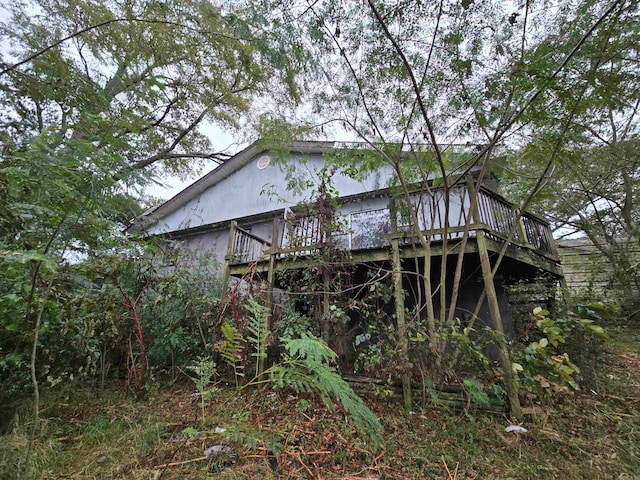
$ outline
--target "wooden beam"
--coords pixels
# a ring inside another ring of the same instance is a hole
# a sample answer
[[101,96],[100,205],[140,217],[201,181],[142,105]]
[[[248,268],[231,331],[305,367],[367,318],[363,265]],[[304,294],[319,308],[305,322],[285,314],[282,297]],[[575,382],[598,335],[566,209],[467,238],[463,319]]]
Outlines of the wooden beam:
[[[537,251],[527,248],[522,248],[513,242],[505,253],[506,257],[522,262],[549,272],[557,276],[562,276],[562,270],[556,261],[548,255],[542,255]],[[352,251],[352,263],[360,263],[382,261],[391,261],[390,249],[386,247],[373,249]],[[277,250],[276,260],[274,271],[281,271],[308,268],[309,264],[305,257],[277,258],[283,251]],[[401,259],[420,257],[425,255],[424,249],[419,245],[409,245],[399,247]],[[230,275],[237,276],[244,274],[250,264],[249,263],[230,265],[229,269]],[[499,253],[503,244],[485,236],[485,242],[489,252]],[[464,253],[478,253],[478,247],[475,237],[469,237]],[[270,260],[256,263],[255,270],[258,274],[268,272]],[[443,256],[442,244],[431,244],[431,256]],[[451,241],[446,255],[457,255],[460,250],[460,242],[452,245]]]

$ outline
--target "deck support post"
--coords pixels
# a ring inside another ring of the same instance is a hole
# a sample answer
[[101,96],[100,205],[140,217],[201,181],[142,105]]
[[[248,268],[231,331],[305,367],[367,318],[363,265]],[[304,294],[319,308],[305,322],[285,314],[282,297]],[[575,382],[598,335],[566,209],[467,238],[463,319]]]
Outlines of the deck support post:
[[404,364],[402,368],[403,401],[406,409],[410,410],[412,406],[411,377],[408,367],[409,360],[408,355],[408,339],[405,316],[404,291],[402,287],[402,272],[399,248],[399,242],[397,238],[391,238],[392,256],[392,267],[394,282],[394,295],[395,311],[397,323],[398,339],[400,351],[400,355]]
[[227,254],[225,257],[225,262],[222,281],[222,288],[221,303],[223,306],[228,294],[228,284],[230,276],[230,272],[231,262],[233,260],[235,239],[236,235],[237,226],[237,222],[235,220],[230,222],[229,235]]
[[267,327],[270,331],[273,326],[273,302],[275,283],[275,269],[279,247],[279,227],[280,223],[278,218],[275,218],[273,222],[273,227],[271,244],[271,248],[269,254],[269,263],[267,275],[267,283],[268,289],[267,293],[266,306],[268,309],[268,323]]
[[518,422],[522,419],[522,411],[518,396],[518,380],[512,369],[512,365],[511,358],[504,331],[494,282],[494,278],[488,252],[484,230],[477,230],[477,241],[484,284],[491,320],[491,324],[496,336],[499,361],[505,378],[506,388],[511,413]]
[[[267,274],[267,281],[266,304],[265,306],[267,310],[266,324],[265,326],[267,334],[271,332],[273,325],[274,296],[275,280],[275,266],[279,248],[279,219],[275,218],[273,222],[273,227],[271,243],[271,248],[269,252],[269,264]],[[265,356],[258,359],[258,375],[260,375],[264,372],[266,360]]]

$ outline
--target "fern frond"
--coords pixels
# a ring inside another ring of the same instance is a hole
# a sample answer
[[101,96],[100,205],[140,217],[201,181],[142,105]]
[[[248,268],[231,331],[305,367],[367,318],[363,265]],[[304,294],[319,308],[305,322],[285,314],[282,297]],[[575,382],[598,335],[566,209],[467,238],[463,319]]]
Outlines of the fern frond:
[[357,395],[349,385],[330,364],[338,356],[321,339],[305,334],[302,338],[286,340],[285,345],[290,357],[288,360],[269,369],[271,379],[276,387],[289,387],[299,393],[317,393],[328,408],[333,409],[332,400],[337,400],[342,404],[345,411],[353,420],[357,429],[363,433],[367,433],[377,446],[380,441],[380,434],[382,427],[377,418]]
[[256,377],[258,376],[259,370],[259,363],[267,358],[266,344],[266,340],[269,333],[268,328],[268,320],[269,312],[268,308],[260,304],[254,298],[249,298],[248,303],[248,310],[252,313],[245,328],[248,333],[246,337],[247,342],[251,345],[253,352],[251,356],[256,358]]
[[237,382],[238,378],[243,377],[243,375],[241,360],[242,336],[237,331],[234,326],[229,323],[224,323],[221,327],[221,332],[225,340],[221,342],[216,346],[225,363],[232,369]]
[[324,342],[318,338],[305,333],[302,333],[300,338],[286,340],[285,347],[290,357],[303,359],[320,364],[324,363],[328,364],[337,359],[337,354]]
[[369,409],[346,381],[340,377],[338,373],[332,369],[323,366],[320,368],[315,368],[314,373],[320,389],[332,397],[340,401],[345,411],[353,420],[357,429],[361,432],[367,432],[375,443],[379,443],[379,434],[382,428],[377,417]]

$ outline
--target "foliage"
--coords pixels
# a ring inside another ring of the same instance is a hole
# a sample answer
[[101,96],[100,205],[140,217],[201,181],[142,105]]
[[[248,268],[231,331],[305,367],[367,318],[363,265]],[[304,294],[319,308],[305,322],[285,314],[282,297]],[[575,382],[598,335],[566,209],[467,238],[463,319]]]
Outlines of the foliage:
[[[508,5],[503,2],[410,2],[399,5],[392,2],[344,2],[339,6],[327,1],[307,5],[296,0],[266,0],[253,7],[263,14],[268,11],[283,24],[286,33],[293,23],[302,46],[318,64],[319,82],[326,87],[315,92],[313,116],[326,119],[328,126],[345,129],[370,145],[390,144],[397,140],[412,150],[425,141],[436,154],[436,163],[440,163],[447,146],[465,141],[489,146],[490,153],[495,145],[518,142],[508,136],[514,132],[527,136],[534,133],[526,124],[557,125],[577,97],[569,94],[574,89],[586,90],[589,97],[582,102],[580,112],[604,124],[607,117],[599,107],[606,103],[616,104],[621,92],[631,99],[636,73],[633,66],[636,2],[597,3],[590,0],[576,2],[558,1],[536,7],[528,4]],[[618,57],[617,52],[625,49],[631,53],[628,57]]]
[[246,338],[249,344],[253,347],[254,351],[251,355],[255,358],[256,365],[255,374],[256,378],[260,374],[267,356],[267,338],[269,334],[268,325],[270,313],[266,307],[257,302],[254,298],[250,298],[247,307],[251,315],[246,327],[247,334]]
[[188,173],[198,161],[209,159],[221,161],[225,156],[210,152],[210,141],[199,129],[208,122],[223,128],[238,127],[238,118],[248,113],[252,98],[266,92],[284,104],[298,98],[297,71],[302,69],[303,58],[285,38],[271,35],[269,16],[253,17],[239,5],[220,5],[198,0],[183,0],[174,4],[158,4],[141,1],[127,2],[116,0],[106,2],[97,9],[92,2],[71,0],[59,2],[40,0],[28,5],[13,0],[6,7],[8,14],[0,32],[3,41],[11,45],[13,51],[3,54],[3,68],[0,78],[3,103],[6,107],[3,119],[5,139],[19,145],[44,129],[52,128],[62,136],[81,138],[122,160],[124,167],[137,169],[160,163],[170,171]]
[[[296,310],[302,312],[313,321],[312,330],[318,331],[325,342],[340,355],[344,354],[346,330],[352,305],[343,291],[349,284],[353,267],[349,260],[349,254],[340,240],[348,231],[345,219],[337,215],[339,194],[333,185],[333,177],[337,171],[337,165],[326,164],[313,174],[318,182],[314,189],[310,191],[311,197],[299,203],[291,213],[287,215],[283,244],[292,249],[293,258],[301,256],[311,263],[308,269],[284,271],[279,280],[286,290],[295,294],[304,293],[296,298]],[[305,191],[314,183],[295,171],[295,166],[285,174],[291,183],[290,188]],[[303,179],[303,185],[296,185],[299,179]]]
[[[246,318],[240,318],[233,324],[227,321],[223,322],[220,328],[222,337],[215,347],[222,359],[233,371],[237,389],[242,378],[242,390],[267,383],[272,384],[277,388],[290,388],[299,393],[307,393],[318,394],[327,407],[332,407],[332,399],[341,403],[347,415],[351,417],[359,430],[368,433],[376,443],[379,439],[378,434],[381,427],[378,421],[347,383],[343,380],[335,366],[338,356],[325,342],[306,331],[295,331],[295,336],[284,336],[280,338],[285,352],[273,365],[265,369],[258,366],[266,360],[267,328],[268,310],[254,297],[249,297],[243,303],[247,305]],[[247,351],[255,360],[255,376],[251,377],[247,360]],[[300,319],[299,315],[290,315],[288,318]],[[237,325],[241,325],[242,331],[238,331]]]
[[199,357],[197,362],[187,368],[195,374],[194,382],[198,391],[199,395],[201,411],[201,420],[204,424],[205,420],[205,408],[208,400],[216,394],[217,388],[211,384],[212,380],[217,374],[216,363],[209,358],[203,357]]
[[[121,231],[142,210],[133,192],[160,168],[184,174],[193,171],[196,161],[227,158],[209,151],[209,140],[198,130],[208,121],[220,127],[237,126],[237,118],[248,110],[250,99],[275,83],[283,87],[270,90],[285,103],[287,98],[297,98],[293,67],[300,59],[284,39],[269,38],[267,18],[248,18],[240,8],[222,7],[197,0],[168,5],[112,0],[97,7],[89,1],[39,1],[26,4],[18,1],[8,3],[0,30],[0,38],[7,49],[1,53],[0,96],[5,107],[0,118],[0,293],[0,329],[7,332],[0,343],[2,382],[14,386],[2,392],[20,393],[29,381],[38,397],[38,378],[50,377],[50,384],[82,375],[93,379],[98,369],[103,384],[111,366],[125,365],[121,341],[131,333],[117,299],[127,299],[138,323],[129,354],[129,371],[143,374],[147,363],[143,340],[147,340],[152,371],[181,362],[202,343],[206,347],[207,319],[199,315],[211,310],[207,295],[198,300],[184,291],[183,276],[172,277],[144,259],[145,246],[130,244]],[[145,291],[145,298],[135,299],[150,278],[156,286]],[[123,374],[117,367],[110,374]]]
[[[639,242],[638,229],[639,210],[637,204],[640,166],[635,157],[639,142],[638,138],[617,139],[616,143],[604,144],[597,137],[590,141],[586,139],[570,143],[572,149],[563,149],[561,168],[557,168],[537,194],[534,201],[534,207],[548,216],[559,235],[585,238],[592,244],[597,261],[594,266],[598,271],[598,279],[610,283],[605,299],[599,294],[601,300],[618,302],[624,314],[630,315],[638,308],[635,293],[640,285],[637,255]],[[551,153],[539,151],[544,147],[533,145],[516,157],[512,165],[518,172],[518,178],[530,175],[529,171],[538,162],[549,160],[538,155],[548,157]],[[526,188],[526,182],[509,178],[509,190],[516,195]],[[577,301],[588,301],[593,297],[590,291],[586,298],[578,298]],[[615,132],[609,135],[619,137]],[[597,269],[603,264],[605,269]]]
[[376,376],[385,377],[395,376],[398,372],[397,352],[395,348],[397,337],[395,329],[392,324],[386,324],[382,318],[379,322],[367,322],[366,333],[359,334],[354,340],[353,346],[357,354],[354,364],[354,371],[360,373],[375,373]]
[[187,365],[200,352],[209,348],[221,294],[221,279],[214,273],[218,267],[217,261],[208,255],[198,255],[179,249],[173,250],[164,248],[160,251],[154,251],[155,261],[162,261],[170,265],[164,268],[158,268],[157,276],[147,293],[148,299],[142,306],[147,328],[152,341],[148,353],[152,365],[163,366]]
[[[519,435],[505,433],[505,417],[474,412],[473,417],[430,405],[416,408],[412,416],[388,400],[371,400],[367,403],[384,424],[382,450],[374,450],[368,438],[345,421],[342,409],[328,410],[316,399],[265,389],[245,390],[240,396],[234,388],[221,388],[218,400],[207,407],[207,424],[191,420],[196,402],[192,388],[161,388],[157,399],[139,401],[110,390],[100,392],[80,387],[45,392],[42,411],[47,412],[39,436],[30,440],[25,432],[30,429],[28,404],[23,405],[18,426],[11,433],[0,436],[0,479],[13,479],[21,472],[28,472],[33,480],[56,480],[69,478],[81,471],[86,475],[119,477],[125,469],[133,477],[149,476],[150,467],[202,457],[204,435],[214,444],[224,442],[243,454],[240,460],[215,476],[222,479],[275,479],[278,475],[293,478],[310,478],[302,463],[317,477],[332,479],[344,478],[347,472],[362,472],[358,475],[380,476],[393,472],[403,478],[435,478],[447,476],[445,466],[462,478],[557,478],[637,477],[639,472],[640,418],[638,412],[638,357],[633,351],[616,349],[609,354],[596,394],[580,391],[570,401],[547,406],[524,425],[530,431]],[[207,461],[169,466],[165,474],[190,480],[209,477]],[[226,433],[215,433],[214,425],[226,428]],[[638,332],[627,328],[627,335],[637,337]],[[29,450],[29,468],[24,465]],[[310,407],[301,413],[302,405]]]
[[275,324],[272,333],[272,338],[299,338],[302,334],[311,333],[317,336],[319,331],[310,317],[302,314],[298,311],[292,308],[285,308],[281,316],[280,321]]
[[[175,263],[170,270],[159,268],[150,252],[158,252],[150,244],[146,250],[149,256],[141,255],[141,250],[120,250],[120,254],[97,256],[84,262],[59,266],[47,300],[41,300],[37,289],[33,301],[43,302],[46,308],[40,332],[36,369],[37,377],[49,387],[62,382],[92,381],[102,386],[111,378],[126,378],[127,338],[134,328],[130,309],[124,306],[122,291],[134,299],[145,285],[149,285],[139,300],[137,310],[149,354],[148,361],[149,372],[154,376],[165,369],[188,364],[198,351],[206,348],[206,335],[215,316],[219,292],[219,279],[212,278],[209,269],[212,265],[202,258],[200,266],[187,261],[188,255],[180,256],[187,264]],[[2,373],[3,397],[6,402],[23,397],[29,384],[29,340],[33,334],[33,325],[21,323],[18,329],[2,335],[0,343]],[[22,285],[21,299],[28,298],[29,289]],[[138,350],[134,340],[133,353],[137,362]],[[47,268],[41,268],[39,275],[49,275]],[[9,269],[5,274],[15,273]]]
[[380,439],[379,435],[382,427],[373,413],[366,407],[364,403],[353,391],[331,364],[337,360],[337,355],[321,339],[308,335],[304,335],[299,338],[285,340],[284,345],[287,353],[281,362],[268,369],[265,373],[269,374],[275,387],[286,387],[291,388],[297,392],[319,394],[326,406],[331,407],[332,398],[340,402],[346,412],[353,420],[360,432],[368,434],[374,443],[379,443]]
[[221,331],[223,338],[216,345],[216,349],[220,354],[223,360],[232,370],[236,385],[239,386],[239,380],[244,378],[246,373],[243,368],[242,359],[243,340],[242,336],[232,324],[226,322],[221,325]]
[[490,404],[490,399],[488,395],[485,391],[480,381],[475,378],[468,378],[463,381],[464,388],[467,395],[468,395],[469,399],[483,405],[487,405]]
[[[171,4],[109,1],[99,8],[89,1],[40,2],[32,10],[16,1],[0,34],[16,51],[2,58],[0,97],[7,107],[0,118],[0,312],[3,394],[14,394],[45,377],[52,384],[82,376],[94,379],[121,375],[132,323],[118,299],[135,297],[154,280],[141,300],[138,339],[149,339],[149,360],[154,368],[186,362],[200,347],[207,349],[216,299],[189,289],[200,281],[184,281],[144,259],[145,246],[132,246],[119,234],[123,225],[140,210],[124,187],[145,182],[134,170],[161,163],[171,171],[187,171],[186,160],[224,158],[208,152],[208,141],[197,128],[206,121],[232,126],[249,109],[251,95],[273,90],[273,79],[281,80],[274,101],[280,101],[285,90],[295,95],[296,70],[303,58],[314,59],[325,82],[317,91],[313,113],[338,122],[369,144],[372,155],[363,155],[364,172],[386,162],[398,175],[398,190],[439,171],[433,185],[444,186],[473,164],[489,165],[497,152],[517,148],[531,182],[521,184],[524,206],[535,192],[547,195],[547,208],[593,238],[599,238],[629,294],[638,270],[617,238],[637,239],[636,179],[637,3],[629,0],[605,4],[589,1],[512,5],[501,2],[366,2],[317,2],[312,5],[291,0],[263,1],[245,10],[192,0]],[[307,320],[341,356],[351,339],[347,327],[362,320],[353,338],[372,351],[371,367],[399,358],[390,315],[363,299],[378,280],[365,281],[370,290],[353,299],[345,295],[351,273],[332,235],[344,232],[344,224],[334,218],[338,195],[330,181],[336,166],[319,171],[320,192],[290,218],[290,228],[307,215],[319,215],[322,237],[303,276],[288,278],[292,290],[308,294],[300,324]],[[454,345],[486,365],[479,349],[455,319],[456,294],[449,290],[444,260],[436,287],[427,273],[421,293],[427,312],[427,336],[418,331],[422,304],[415,311],[413,330],[416,345],[423,348],[428,337],[438,364],[447,345]],[[248,379],[244,345],[252,344],[257,376],[266,353],[265,311],[255,310],[244,334],[239,325],[224,324],[221,351],[237,377]],[[566,337],[562,322],[544,319],[538,327],[544,336],[523,351],[532,365],[569,384],[579,371],[559,349]],[[459,154],[452,145],[462,140],[479,146],[476,153]],[[409,356],[391,366],[402,371],[414,366]],[[440,296],[440,316],[432,310],[435,292]],[[581,329],[597,337],[597,329],[582,322]],[[414,157],[417,169],[407,170],[406,157]],[[137,363],[133,345],[128,351],[131,367]],[[554,165],[570,166],[564,179]],[[614,178],[602,189],[600,178]],[[10,66],[17,57],[30,60]],[[302,326],[293,333],[304,339]]]
[[354,362],[354,370],[358,372],[370,373],[374,372],[381,377],[387,377],[395,372],[398,362],[394,360],[396,339],[396,332],[392,316],[389,312],[392,301],[392,288],[391,277],[385,272],[368,269],[365,277],[365,281],[362,289],[363,295],[357,297],[353,304],[357,321],[354,328],[357,333],[352,341],[353,349],[357,355]]
[[[138,211],[138,207],[119,191],[112,177],[113,170],[118,168],[118,158],[98,149],[92,143],[79,139],[69,139],[50,129],[46,129],[17,151],[7,144],[0,162],[0,177],[7,182],[3,197],[4,213],[0,219],[0,293],[2,313],[0,323],[3,333],[0,350],[4,356],[13,351],[13,369],[3,372],[3,381],[16,387],[3,390],[3,394],[19,394],[29,379],[37,397],[38,391],[38,378],[50,377],[54,384],[60,377],[71,378],[80,371],[83,376],[93,365],[93,351],[72,350],[62,351],[62,345],[77,345],[84,341],[87,330],[67,317],[67,313],[82,302],[82,295],[91,283],[92,275],[79,264],[99,245],[107,249],[112,248],[123,239],[119,230],[128,213]],[[70,369],[67,362],[73,358],[76,368]],[[41,366],[38,361],[43,353],[45,358]]]
[[451,368],[459,368],[463,369],[468,368],[482,372],[490,371],[491,363],[486,353],[489,348],[496,345],[496,340],[494,332],[487,326],[479,335],[471,326],[463,326],[460,319],[456,318],[454,322],[450,324],[440,323],[438,330],[438,336],[444,343],[453,346],[455,353],[444,359],[443,364]]
[[523,350],[517,350],[514,354],[513,371],[520,376],[526,386],[540,392],[550,395],[558,391],[562,391],[567,385],[575,390],[580,389],[576,378],[581,370],[570,358],[568,353],[563,350],[563,346],[576,331],[584,330],[594,337],[603,340],[609,338],[602,327],[594,324],[593,320],[584,317],[594,312],[583,305],[576,309],[582,317],[574,315],[556,320],[549,318],[549,312],[539,307],[535,308],[530,320],[540,332],[539,338],[525,346]]
[[[612,3],[613,10],[576,53],[573,61],[567,64],[557,83],[539,98],[538,105],[525,116],[531,131],[524,143],[515,148],[503,176],[503,183],[511,195],[531,199],[533,208],[550,218],[558,236],[584,237],[590,240],[611,272],[611,284],[624,313],[628,315],[637,310],[635,291],[640,283],[635,255],[638,243],[638,204],[640,169],[637,153],[639,141],[637,92],[640,86],[636,62],[639,34],[637,1]],[[600,11],[588,2],[578,2],[576,25],[590,21]],[[553,38],[548,38],[537,48],[551,56]],[[564,8],[553,24],[562,25],[569,21]],[[566,27],[557,34],[557,39],[571,29]],[[586,297],[577,301],[591,301]]]
[[232,293],[232,301],[233,319],[224,319],[220,326],[220,340],[213,346],[223,361],[231,370],[237,388],[241,382],[244,386],[253,378],[257,378],[262,372],[267,359],[267,349],[269,341],[269,325],[270,313],[267,307],[260,302],[259,297],[254,296],[250,293],[246,294],[236,289]]

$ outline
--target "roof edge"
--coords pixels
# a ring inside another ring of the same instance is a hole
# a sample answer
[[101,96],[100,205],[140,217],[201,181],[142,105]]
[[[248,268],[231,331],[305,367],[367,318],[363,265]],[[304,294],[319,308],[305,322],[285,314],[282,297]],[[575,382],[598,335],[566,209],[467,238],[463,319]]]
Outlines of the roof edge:
[[336,148],[336,141],[298,141],[287,144],[276,145],[260,139],[255,141],[237,153],[224,163],[216,167],[199,179],[163,203],[144,212],[135,219],[124,231],[129,234],[138,233],[156,224],[164,217],[172,213],[185,204],[199,195],[207,189],[228,177],[243,167],[253,158],[260,153],[281,148],[287,148],[294,153],[308,154],[333,152]]

